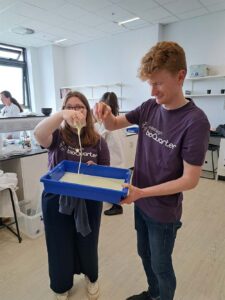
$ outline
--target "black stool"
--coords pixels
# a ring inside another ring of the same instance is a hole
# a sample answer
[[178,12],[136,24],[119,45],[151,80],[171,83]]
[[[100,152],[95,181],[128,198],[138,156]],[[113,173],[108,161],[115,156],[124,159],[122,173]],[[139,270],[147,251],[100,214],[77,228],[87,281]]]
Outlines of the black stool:
[[208,151],[212,152],[211,153],[212,170],[213,171],[205,171],[208,172],[212,172],[213,176],[212,178],[210,177],[202,176],[200,177],[211,179],[215,179],[216,177],[216,173],[217,167],[215,167],[214,156],[214,154],[215,150],[217,154],[217,158],[219,158],[219,147],[218,145],[210,144],[208,146]]
[[[20,233],[18,223],[17,217],[13,195],[11,188],[7,188],[6,190],[8,190],[10,194],[10,197],[13,210],[14,217],[14,221],[8,224],[7,224],[3,222],[1,222],[0,228],[6,228],[12,232],[13,234],[17,236],[19,243],[21,243],[22,239],[20,235]],[[16,224],[16,233],[11,227],[11,225],[15,224]]]

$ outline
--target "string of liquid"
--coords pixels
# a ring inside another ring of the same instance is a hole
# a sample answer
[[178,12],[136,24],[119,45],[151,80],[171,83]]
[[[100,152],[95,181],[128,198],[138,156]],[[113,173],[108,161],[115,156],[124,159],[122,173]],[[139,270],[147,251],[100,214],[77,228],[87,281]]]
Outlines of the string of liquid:
[[77,130],[78,137],[80,149],[80,158],[78,168],[78,174],[80,174],[80,169],[82,158],[83,153],[82,152],[81,138],[80,137],[81,130],[83,126],[80,124],[76,124],[75,126]]
[[[97,121],[99,125],[100,129],[102,125],[103,124],[101,119],[97,119]],[[100,137],[100,151],[101,149],[101,135]]]

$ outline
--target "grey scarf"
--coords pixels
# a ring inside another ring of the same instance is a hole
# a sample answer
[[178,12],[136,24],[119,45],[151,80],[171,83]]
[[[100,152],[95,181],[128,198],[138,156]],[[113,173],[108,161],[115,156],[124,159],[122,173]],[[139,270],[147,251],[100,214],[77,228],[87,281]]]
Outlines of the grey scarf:
[[84,199],[76,198],[74,197],[61,195],[59,199],[59,212],[68,215],[72,215],[70,214],[74,213],[74,218],[77,231],[77,232],[81,233],[81,235],[85,237],[86,236],[91,232],[86,205],[86,203]]

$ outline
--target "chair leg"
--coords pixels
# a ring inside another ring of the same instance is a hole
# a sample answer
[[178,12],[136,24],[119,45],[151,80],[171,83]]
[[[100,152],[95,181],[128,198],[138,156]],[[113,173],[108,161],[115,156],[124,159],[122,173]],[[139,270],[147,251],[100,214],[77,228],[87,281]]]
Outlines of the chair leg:
[[17,236],[19,243],[21,243],[22,239],[20,235],[19,227],[18,224],[17,215],[15,207],[15,203],[14,202],[12,190],[9,188],[8,188],[10,195],[12,205],[14,216],[15,222],[14,222],[16,225],[16,230],[17,232],[14,231],[11,227],[6,225],[6,226],[13,234]]
[[213,174],[213,176],[209,177],[201,175],[202,178],[212,179],[216,180],[214,179],[218,180],[218,176],[216,170],[217,172],[218,166],[216,168],[214,160],[214,154],[213,154],[216,150],[217,158],[218,161],[219,157],[219,148],[212,148],[214,149],[209,149],[207,150],[211,152],[212,171],[206,171],[209,172]]
[[213,177],[214,180],[215,178],[215,173],[214,162],[213,151],[211,151],[212,167]]
[[[217,166],[216,170],[218,171],[218,166],[219,156],[219,148],[217,148]],[[218,180],[218,172],[217,172],[216,176],[216,180]]]

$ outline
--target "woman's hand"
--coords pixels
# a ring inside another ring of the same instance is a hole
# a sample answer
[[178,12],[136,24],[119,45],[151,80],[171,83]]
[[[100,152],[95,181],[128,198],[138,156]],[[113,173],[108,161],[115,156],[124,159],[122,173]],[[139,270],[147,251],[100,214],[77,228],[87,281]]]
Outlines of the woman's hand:
[[62,117],[70,126],[74,128],[78,126],[80,127],[84,127],[86,124],[86,119],[85,114],[80,111],[72,110],[62,110]]
[[142,189],[136,187],[130,184],[123,184],[123,187],[128,188],[128,195],[125,199],[120,202],[122,204],[130,204],[141,198],[142,198]]

